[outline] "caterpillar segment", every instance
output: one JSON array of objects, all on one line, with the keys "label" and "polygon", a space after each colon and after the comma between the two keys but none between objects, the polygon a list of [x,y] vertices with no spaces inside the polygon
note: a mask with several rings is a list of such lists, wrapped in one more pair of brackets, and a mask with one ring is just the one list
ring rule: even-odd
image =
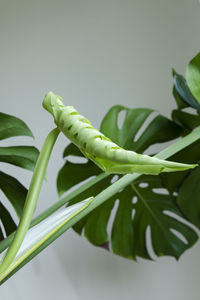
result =
[{"label": "caterpillar segment", "polygon": [[85,157],[91,160],[100,168],[105,172],[117,174],[124,174],[138,172],[136,173],[151,174],[157,174],[161,172],[166,172],[181,171],[196,167],[197,165],[191,165],[179,163],[163,160],[153,157],[147,155],[139,154],[133,151],[126,150],[117,145],[91,125],[90,121],[78,113],[73,106],[65,106],[61,97],[49,92],[45,97],[43,101],[43,106],[47,111],[51,113],[54,118],[55,123],[59,129],[70,140],[78,147]]}]

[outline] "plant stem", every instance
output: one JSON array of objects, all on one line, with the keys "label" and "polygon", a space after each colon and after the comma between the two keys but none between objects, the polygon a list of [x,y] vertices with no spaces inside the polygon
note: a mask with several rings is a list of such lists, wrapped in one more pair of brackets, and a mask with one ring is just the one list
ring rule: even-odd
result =
[{"label": "plant stem", "polygon": [[172,156],[185,148],[191,144],[195,142],[200,139],[200,126],[198,126],[190,133],[186,136],[177,141],[176,143],[172,144],[154,156],[160,159],[166,159]]},{"label": "plant stem", "polygon": [[110,175],[110,174],[105,173],[101,173],[101,174],[96,176],[96,177],[91,179],[91,180],[86,183],[82,185],[72,192],[61,199],[57,202],[55,203],[42,213],[35,218],[31,223],[31,227],[37,224],[47,217],[60,208],[65,204],[77,196],[82,193],[95,184],[99,182]]},{"label": "plant stem", "polygon": [[[60,228],[60,229],[33,252],[14,270],[1,282],[1,284],[4,282],[16,272],[33,258],[45,248],[76,223],[92,211],[111,197],[115,194],[120,190],[125,187],[143,174],[127,174],[111,185],[96,196],[91,204],[66,224]],[[199,139],[200,139],[200,126],[193,131],[188,135],[177,142],[171,145],[155,156],[162,159],[167,159],[176,153],[185,148]]]},{"label": "plant stem", "polygon": [[[106,173],[102,173],[81,186],[71,193],[67,195],[63,198],[61,199],[34,219],[31,223],[31,227],[37,224],[66,203],[96,183],[110,175]],[[169,146],[156,155],[156,157],[162,159],[166,159],[172,156],[176,153],[180,151],[185,148],[199,139],[200,139],[200,126],[196,128],[192,131],[192,132],[177,142]],[[12,241],[14,233],[13,233],[6,239],[0,243],[0,253],[6,249]]]},{"label": "plant stem", "polygon": [[[54,204],[52,206],[39,216],[34,219],[32,223],[36,224],[48,216],[67,202],[71,200],[82,192],[89,188],[89,187],[110,175],[109,173],[102,173],[95,178],[83,185],[79,187],[79,188],[68,195]],[[160,159],[167,159],[196,141],[200,138],[200,126],[196,128],[189,134],[175,143],[169,146],[168,147],[157,154],[154,156]],[[120,179],[109,187],[110,191],[111,187],[116,188],[116,192],[127,185],[131,182],[131,178],[133,178],[132,181],[142,175],[140,174],[127,174]],[[94,202],[90,205],[90,209],[94,204],[96,208],[96,204],[99,195],[103,193],[102,191],[100,194],[96,196]],[[119,188],[117,188],[117,184],[118,181],[124,185]],[[107,192],[106,195],[106,201],[110,196],[107,197]],[[115,193],[111,194],[114,195]]]},{"label": "plant stem", "polygon": [[[99,182],[110,175],[110,174],[105,173],[101,173],[101,174],[96,176],[96,177],[91,179],[91,180],[84,184],[79,187],[75,190],[70,193],[55,203],[31,221],[30,228],[39,223],[43,220],[49,216],[54,212],[60,208],[65,204],[95,184]],[[11,233],[6,239],[0,242],[0,253],[4,251],[9,246],[12,241],[15,234],[15,232]]]},{"label": "plant stem", "polygon": [[39,195],[43,180],[45,176],[46,170],[51,153],[59,133],[60,132],[58,128],[54,128],[48,135],[44,143],[36,164],[29,188],[21,218],[13,240],[6,254],[0,267],[0,274],[4,272],[9,266],[12,262],[18,251],[20,247],[31,222],[32,216],[34,212]]}]

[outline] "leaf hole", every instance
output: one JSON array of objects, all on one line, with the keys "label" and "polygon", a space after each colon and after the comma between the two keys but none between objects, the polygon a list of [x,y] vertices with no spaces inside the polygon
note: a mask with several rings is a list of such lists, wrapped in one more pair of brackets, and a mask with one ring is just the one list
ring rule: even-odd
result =
[{"label": "leaf hole", "polygon": [[140,183],[139,182],[139,187],[142,188],[146,188],[150,185],[148,183],[144,182]]},{"label": "leaf hole", "polygon": [[136,204],[138,201],[138,200],[137,196],[134,196],[132,200],[132,204]]},{"label": "leaf hole", "polygon": [[152,190],[155,194],[164,195],[169,195],[169,192],[164,188],[153,188]]},{"label": "leaf hole", "polygon": [[177,192],[173,192],[172,196],[173,195],[175,197],[179,196],[178,195],[178,193]]},{"label": "leaf hole", "polygon": [[118,175],[114,175],[111,180],[111,184],[112,184],[118,180],[119,178],[119,176]]},{"label": "leaf hole", "polygon": [[1,219],[0,220],[0,228],[2,232],[3,236],[4,240],[7,236],[3,223]]},{"label": "leaf hole", "polygon": [[118,115],[117,124],[119,129],[122,129],[124,121],[125,121],[126,114],[126,110],[124,109],[120,111]]},{"label": "leaf hole", "polygon": [[68,156],[67,157],[67,161],[69,161],[73,163],[83,163],[84,164],[88,162],[88,160],[84,157],[82,157],[70,155]]},{"label": "leaf hole", "polygon": [[186,107],[181,110],[183,111],[191,114],[198,115],[198,114],[194,108],[190,107]]},{"label": "leaf hole", "polygon": [[146,119],[139,129],[134,138],[134,142],[138,141],[138,140],[146,129],[147,129],[148,126],[158,114],[157,112],[152,112]]},{"label": "leaf hole", "polygon": [[170,232],[171,232],[180,240],[185,244],[188,245],[188,242],[184,235],[182,234],[178,231],[172,228],[170,228]]},{"label": "leaf hole", "polygon": [[[157,153],[171,145],[171,141],[165,141],[167,142],[163,142],[150,145],[143,153],[144,154],[151,155],[149,156],[154,156],[155,154],[156,153]],[[175,139],[173,139],[174,144],[177,140],[178,141],[179,138]]]},{"label": "leaf hole", "polygon": [[192,229],[199,235],[199,231],[198,230],[195,226],[188,221],[182,217],[173,212],[172,212],[168,210],[164,210],[162,211],[163,213],[164,214],[176,220]]},{"label": "leaf hole", "polygon": [[136,213],[136,210],[134,209],[132,209],[132,219],[133,221]]},{"label": "leaf hole", "polygon": [[152,260],[155,260],[157,257],[154,250],[152,242],[152,237],[151,228],[149,224],[146,229],[145,236],[145,238],[146,248],[149,255]]},{"label": "leaf hole", "polygon": [[[113,225],[116,215],[119,205],[120,200],[118,199],[116,199],[116,200],[110,214],[109,220],[107,224],[107,231],[110,241],[111,239]],[[110,246],[110,251],[112,251],[111,247]]]}]

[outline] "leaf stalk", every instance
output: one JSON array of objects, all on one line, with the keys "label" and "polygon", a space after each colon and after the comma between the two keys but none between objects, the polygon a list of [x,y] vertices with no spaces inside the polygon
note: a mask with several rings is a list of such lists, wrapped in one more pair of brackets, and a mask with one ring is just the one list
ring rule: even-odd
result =
[{"label": "leaf stalk", "polygon": [[27,195],[24,207],[20,221],[12,242],[0,266],[0,274],[4,272],[9,266],[12,262],[16,255],[20,247],[28,229],[30,225],[31,221],[36,205],[45,175],[49,159],[54,145],[60,132],[57,127],[50,132],[46,138],[39,156],[36,164]]}]

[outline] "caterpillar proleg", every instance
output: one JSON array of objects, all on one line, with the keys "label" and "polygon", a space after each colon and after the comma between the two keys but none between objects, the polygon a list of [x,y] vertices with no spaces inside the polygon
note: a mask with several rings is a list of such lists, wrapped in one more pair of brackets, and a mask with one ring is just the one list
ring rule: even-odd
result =
[{"label": "caterpillar proleg", "polygon": [[145,155],[139,154],[133,151],[126,150],[117,145],[91,125],[90,121],[78,113],[73,106],[64,106],[62,98],[51,92],[49,92],[45,97],[43,101],[43,107],[53,115],[55,123],[59,129],[67,137],[76,145],[85,156],[87,158],[91,160],[105,172],[118,174],[135,173],[133,172],[148,174],[157,174],[161,172],[169,172],[186,170],[197,166],[167,161]]}]

